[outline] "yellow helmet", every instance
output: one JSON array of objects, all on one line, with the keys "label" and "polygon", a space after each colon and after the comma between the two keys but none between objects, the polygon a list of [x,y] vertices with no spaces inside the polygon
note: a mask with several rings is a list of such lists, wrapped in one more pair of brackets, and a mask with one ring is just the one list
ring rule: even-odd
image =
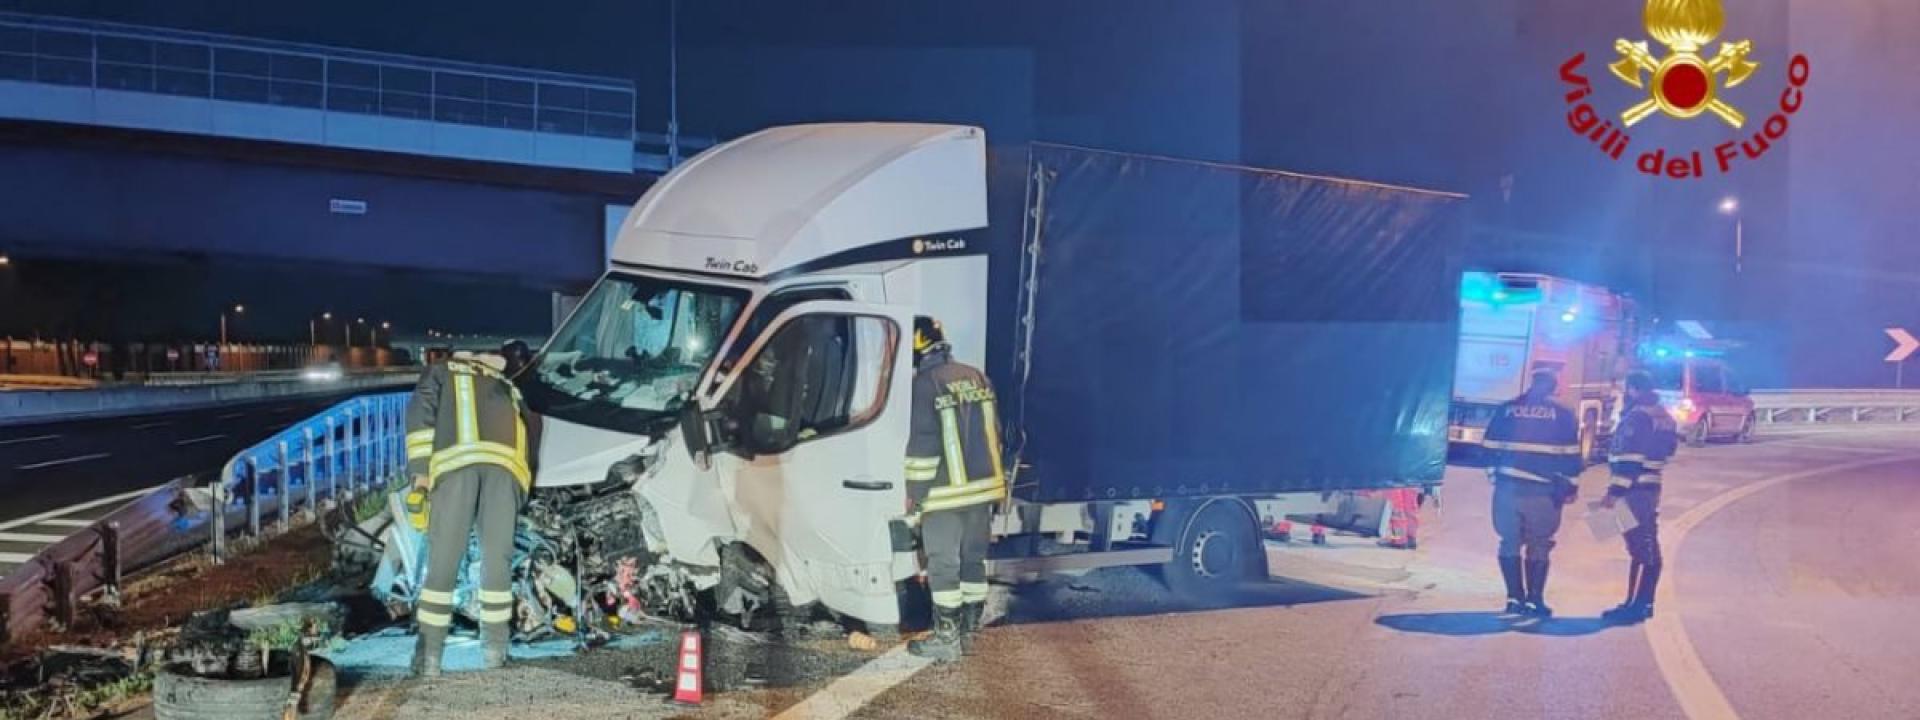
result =
[{"label": "yellow helmet", "polygon": [[916,316],[914,323],[914,352],[917,360],[936,347],[947,342],[942,325],[936,320],[927,316]]}]

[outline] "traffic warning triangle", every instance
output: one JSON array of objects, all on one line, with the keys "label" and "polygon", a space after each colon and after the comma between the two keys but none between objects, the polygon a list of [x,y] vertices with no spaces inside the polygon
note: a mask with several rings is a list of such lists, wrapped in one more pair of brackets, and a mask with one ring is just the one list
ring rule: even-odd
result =
[{"label": "traffic warning triangle", "polygon": [[687,630],[682,633],[673,702],[688,705],[699,705],[703,700],[703,651],[701,635],[698,630]]}]

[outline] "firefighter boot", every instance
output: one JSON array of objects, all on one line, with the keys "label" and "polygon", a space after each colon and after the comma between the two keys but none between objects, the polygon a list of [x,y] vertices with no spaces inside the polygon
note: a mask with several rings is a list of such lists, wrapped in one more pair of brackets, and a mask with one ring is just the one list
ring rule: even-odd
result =
[{"label": "firefighter boot", "polygon": [[1505,615],[1525,615],[1526,595],[1522,572],[1522,562],[1520,556],[1498,558],[1507,593]]},{"label": "firefighter boot", "polygon": [[959,630],[960,646],[964,655],[974,655],[974,645],[976,636],[982,626],[982,619],[984,608],[984,601],[963,604]]},{"label": "firefighter boot", "polygon": [[1550,619],[1553,615],[1553,610],[1544,603],[1544,591],[1548,575],[1549,563],[1544,560],[1525,562],[1525,584],[1527,589],[1526,614],[1541,619]]},{"label": "firefighter boot", "polygon": [[489,670],[502,668],[507,664],[510,646],[509,629],[506,623],[486,623],[481,626],[481,634],[483,649],[483,668]]},{"label": "firefighter boot", "polygon": [[909,653],[941,662],[950,662],[958,660],[961,656],[960,623],[964,610],[959,607],[942,607],[936,606],[934,610],[934,627],[931,636],[909,642]]},{"label": "firefighter boot", "polygon": [[1639,609],[1639,616],[1641,620],[1650,619],[1654,613],[1654,597],[1662,569],[1660,564],[1649,564],[1645,568],[1634,599],[1634,603]]},{"label": "firefighter boot", "polygon": [[419,630],[411,665],[412,676],[421,679],[435,678],[441,676],[441,664],[447,633],[446,628],[438,628],[423,626]]}]

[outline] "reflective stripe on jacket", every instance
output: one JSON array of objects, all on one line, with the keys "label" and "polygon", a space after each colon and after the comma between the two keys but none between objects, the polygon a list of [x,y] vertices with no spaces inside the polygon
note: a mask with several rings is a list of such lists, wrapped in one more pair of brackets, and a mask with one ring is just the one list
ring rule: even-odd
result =
[{"label": "reflective stripe on jacket", "polygon": [[948,351],[938,349],[925,356],[914,379],[911,430],[904,467],[909,495],[923,512],[953,509],[1002,500],[1006,496],[994,390],[985,375],[972,367],[953,361]]},{"label": "reflective stripe on jacket", "polygon": [[492,464],[504,468],[518,480],[523,491],[529,491],[533,480],[529,464],[525,406],[517,387],[497,370],[478,362],[456,359],[432,366],[420,379],[407,409],[407,453],[409,474],[427,477],[430,485],[445,473],[478,464]]},{"label": "reflective stripe on jacket", "polygon": [[1568,486],[1583,468],[1578,425],[1572,411],[1549,400],[1533,401],[1524,396],[1500,406],[1486,431],[1484,446],[1497,452],[1494,468],[1496,476],[1517,480]]},{"label": "reflective stripe on jacket", "polygon": [[1636,487],[1659,486],[1664,468],[1678,448],[1677,424],[1669,412],[1656,401],[1640,401],[1624,413],[1613,438],[1609,456],[1609,464],[1612,478],[1609,487],[1609,494],[1618,494]]}]

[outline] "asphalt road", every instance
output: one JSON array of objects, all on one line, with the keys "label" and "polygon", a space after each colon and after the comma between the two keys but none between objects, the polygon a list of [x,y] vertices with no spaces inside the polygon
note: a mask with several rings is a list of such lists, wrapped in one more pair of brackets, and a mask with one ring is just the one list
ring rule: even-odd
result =
[{"label": "asphalt road", "polygon": [[153,486],[186,474],[216,471],[238,451],[269,437],[272,433],[362,391],[223,406],[219,408],[16,426],[0,427],[0,523],[85,501]]},{"label": "asphalt road", "polygon": [[[1002,616],[981,638],[979,654],[955,665],[926,667],[908,660],[896,647],[864,663],[829,661],[824,672],[757,689],[710,694],[702,708],[676,708],[626,679],[663,649],[603,650],[568,659],[530,660],[501,672],[459,672],[425,685],[402,679],[406,640],[396,639],[389,674],[350,681],[338,717],[460,717],[476,720],[560,714],[570,717],[835,718],[1498,718],[1793,719],[1817,717],[1920,719],[1920,564],[1913,562],[1920,526],[1920,431],[1883,431],[1765,437],[1758,444],[1687,450],[1670,469],[1661,525],[1670,560],[1656,621],[1637,627],[1610,627],[1596,617],[1621,599],[1627,562],[1618,539],[1596,540],[1580,521],[1583,505],[1568,509],[1548,598],[1560,613],[1553,621],[1518,624],[1495,614],[1502,599],[1488,519],[1489,489],[1482,473],[1461,467],[1450,472],[1441,507],[1425,510],[1419,551],[1391,550],[1360,538],[1336,538],[1329,547],[1269,544],[1274,579],[1226,603],[1197,607],[1173,599],[1147,573],[1120,569],[997,591],[989,614]],[[1604,471],[1593,470],[1582,481],[1590,499],[1605,485]]]}]

